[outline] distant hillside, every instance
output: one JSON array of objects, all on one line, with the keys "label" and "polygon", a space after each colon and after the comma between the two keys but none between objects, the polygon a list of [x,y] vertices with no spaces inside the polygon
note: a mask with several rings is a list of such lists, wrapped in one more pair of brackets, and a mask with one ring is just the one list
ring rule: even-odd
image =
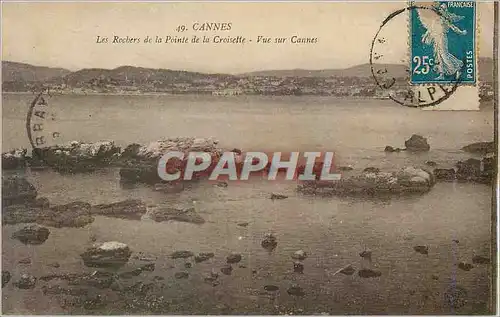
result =
[{"label": "distant hillside", "polygon": [[[151,83],[156,81],[166,83],[176,83],[204,79],[220,79],[234,77],[226,74],[205,74],[196,72],[180,71],[164,69],[156,69],[128,66],[123,66],[113,69],[84,69],[74,72],[61,68],[55,68],[36,66],[22,63],[2,61],[2,82],[63,82],[71,86],[90,81],[96,78],[109,78],[120,84],[142,84]],[[372,76],[370,64],[367,63],[344,69],[334,69],[312,70],[302,69],[280,70],[270,70],[251,72],[238,75],[240,77],[254,76],[271,77],[355,77],[364,78]],[[493,58],[479,58],[479,65],[480,80],[484,82],[492,82],[493,72]],[[397,78],[405,76],[406,66],[398,64],[377,64],[377,69],[387,68],[388,72]]]},{"label": "distant hillside", "polygon": [[[272,70],[251,72],[242,74],[239,76],[253,76],[286,77],[359,77],[363,78],[372,76],[371,71],[371,67],[369,63],[367,63],[344,69],[335,69],[313,70],[300,69],[282,70]],[[493,58],[479,58],[478,64],[480,77],[480,81],[492,82],[493,74]],[[406,73],[406,66],[399,64],[376,64],[376,69],[381,69],[386,68],[391,75],[396,78],[405,77]]]},{"label": "distant hillside", "polygon": [[61,78],[53,79],[54,80],[61,81],[68,85],[73,86],[91,81],[99,78],[111,80],[113,83],[125,85],[127,84],[134,85],[138,85],[149,84],[157,82],[166,83],[173,83],[186,82],[198,79],[220,79],[231,76],[229,75],[215,74],[205,74],[196,72],[180,71],[164,69],[156,69],[127,66],[123,66],[113,69],[99,69],[95,68],[89,69],[83,69],[66,75]]},{"label": "distant hillside", "polygon": [[[307,70],[303,69],[283,70],[276,70],[260,71],[241,74],[241,76],[262,76],[285,77],[371,77],[371,64],[367,63],[344,69]],[[376,69],[380,69],[387,68],[388,72],[395,77],[404,77],[406,73],[406,66],[397,64],[376,64]]]},{"label": "distant hillside", "polygon": [[43,82],[57,77],[64,76],[72,72],[68,70],[61,68],[52,68],[48,67],[36,66],[28,64],[6,61],[2,61],[2,82]]},{"label": "distant hillside", "polygon": [[[3,61],[2,66],[2,92],[23,92],[38,91],[44,86],[66,93],[125,93],[134,92],[147,93],[151,92],[192,94],[246,94],[269,95],[301,95],[372,96],[377,94],[371,72],[371,65],[367,63],[344,69],[307,70],[303,69],[258,71],[239,75],[219,74],[212,74],[164,69],[158,69],[129,66],[123,66],[112,69],[90,68],[72,72],[66,69],[35,66],[21,63]],[[481,101],[492,99],[493,60],[489,58],[479,58],[479,71],[481,86]],[[395,64],[376,64],[376,70],[387,69],[388,74],[396,79],[395,87],[407,87],[407,66]],[[346,87],[358,87],[346,92]],[[280,77],[276,81],[273,77]]]}]

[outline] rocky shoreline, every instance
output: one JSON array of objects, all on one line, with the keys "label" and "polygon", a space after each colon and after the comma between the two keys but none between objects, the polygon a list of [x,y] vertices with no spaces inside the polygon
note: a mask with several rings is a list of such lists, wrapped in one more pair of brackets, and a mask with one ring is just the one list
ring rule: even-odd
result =
[{"label": "rocky shoreline", "polygon": [[[2,288],[10,284],[21,291],[40,288],[44,295],[57,296],[63,309],[73,313],[87,313],[111,311],[143,314],[175,312],[173,300],[165,297],[164,290],[170,286],[160,274],[158,259],[153,255],[144,254],[119,241],[101,241],[95,236],[92,244],[80,254],[81,261],[91,272],[61,272],[57,263],[52,265],[56,272],[37,276],[26,273],[20,275],[2,270]],[[24,177],[2,175],[2,226],[19,225],[10,237],[35,248],[50,239],[53,228],[85,228],[95,221],[96,217],[104,217],[134,221],[148,219],[158,222],[170,221],[188,223],[199,226],[207,222],[193,205],[176,206],[169,204],[149,205],[138,199],[129,199],[103,204],[92,204],[82,200],[55,206],[47,198],[39,197],[37,188]],[[4,170],[51,169],[64,174],[88,173],[100,168],[119,168],[121,181],[133,183],[139,182],[151,185],[158,189],[174,192],[182,191],[184,187],[162,182],[157,175],[157,162],[163,151],[195,151],[208,152],[216,163],[223,151],[214,139],[173,138],[152,142],[146,145],[132,144],[122,149],[111,142],[100,142],[89,144],[74,141],[68,145],[45,148],[35,153],[35,158],[26,156],[27,151],[22,149],[2,154],[2,163]],[[422,195],[432,190],[437,182],[464,181],[491,185],[496,176],[496,158],[490,141],[467,145],[462,150],[477,156],[450,166],[441,166],[433,162],[421,162],[425,167],[406,167],[391,172],[372,167],[360,171],[350,168],[340,168],[344,177],[338,181],[310,181],[298,183],[297,190],[304,195],[365,197],[413,195]],[[201,266],[203,271],[200,287],[216,288],[232,275],[247,274],[250,280],[261,274],[258,268],[247,268],[245,254],[235,252],[223,254],[225,261],[216,260],[216,252],[194,252],[187,250],[172,250],[171,259],[178,260],[172,279],[182,281],[194,279],[191,267]],[[383,273],[372,265],[372,250],[363,250],[359,255],[363,262],[369,262],[368,267],[350,264],[337,270],[333,275],[355,276],[361,279],[379,279]],[[289,267],[291,274],[301,275],[307,272],[309,251],[295,249],[290,255]],[[415,152],[432,150],[424,137],[413,136],[405,143],[406,151]],[[262,236],[260,246],[268,252],[277,252],[280,240],[270,232]],[[459,269],[469,271],[476,266],[489,263],[490,257],[475,255],[471,261],[458,264]],[[302,298],[309,290],[297,283],[290,283],[286,288],[286,294],[294,298]],[[273,284],[266,284],[257,294],[276,299],[281,288]],[[416,245],[411,252],[428,255],[429,247],[425,245]],[[272,201],[287,199],[286,195],[273,193],[268,196]],[[239,228],[245,228],[249,223],[238,223]],[[198,173],[197,179],[201,180],[207,175]],[[182,171],[183,164],[171,167]],[[219,187],[227,187],[228,183],[221,183]],[[279,307],[274,313],[284,313]],[[389,155],[398,155],[397,151],[393,151]]]},{"label": "rocky shoreline", "polygon": [[[190,152],[204,152],[209,154],[212,160],[211,165],[203,172],[197,172],[193,175],[193,179],[205,179],[213,169],[226,149],[220,148],[216,139],[210,138],[180,137],[176,138],[167,138],[144,145],[133,143],[122,149],[112,141],[103,141],[92,143],[86,143],[74,141],[68,144],[42,148],[34,150],[31,157],[27,155],[27,149],[16,149],[2,154],[2,170],[21,170],[27,168],[38,170],[50,168],[58,172],[72,174],[92,172],[99,168],[116,167],[120,168],[120,177],[123,182],[140,182],[153,185],[165,182],[160,179],[157,170],[158,162],[162,154],[168,151],[178,151],[186,154]],[[427,172],[431,171],[438,181],[447,180],[472,181],[482,183],[491,182],[495,172],[494,167],[496,155],[494,142],[477,142],[463,147],[461,151],[476,155],[467,160],[456,162],[444,167],[438,166],[433,162],[425,162]],[[412,135],[405,143],[405,148],[386,146],[384,152],[396,154],[403,151],[414,153],[431,151],[426,138],[419,135]],[[172,171],[184,171],[186,159],[166,167]],[[232,149],[238,156],[245,156],[239,149]],[[321,169],[322,166],[315,166],[314,170]],[[388,177],[384,173],[379,177]],[[337,169],[342,172],[343,167]],[[242,167],[237,164],[237,169]],[[481,158],[477,158],[478,154]]]}]

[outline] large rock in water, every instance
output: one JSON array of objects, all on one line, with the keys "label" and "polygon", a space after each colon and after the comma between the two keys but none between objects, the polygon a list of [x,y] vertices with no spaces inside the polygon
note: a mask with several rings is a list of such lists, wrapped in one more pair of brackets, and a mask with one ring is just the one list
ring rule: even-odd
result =
[{"label": "large rock in water", "polygon": [[132,253],[130,249],[126,244],[114,241],[106,242],[100,244],[96,244],[92,247],[88,249],[83,253],[81,255],[85,265],[89,267],[118,267],[123,265],[127,263]]},{"label": "large rock in water", "polygon": [[462,149],[463,151],[471,153],[484,154],[492,153],[496,151],[495,146],[493,141],[489,142],[479,142],[473,143],[463,147]]},{"label": "large rock in water", "polygon": [[58,228],[65,227],[83,227],[94,221],[94,217],[91,214],[91,205],[88,203],[77,201],[67,204],[54,206],[43,211],[37,218],[37,223],[43,224],[49,226]]},{"label": "large rock in water", "polygon": [[492,155],[490,155],[480,160],[479,159],[471,158],[465,161],[460,161],[456,164],[457,168],[456,176],[458,180],[463,181],[471,181],[480,183],[489,184],[493,181],[496,173],[495,164],[495,157]]},{"label": "large rock in water", "polygon": [[435,169],[434,170],[434,174],[437,180],[452,181],[456,179],[456,173],[455,169],[451,168],[446,169],[444,168],[437,168]]},{"label": "large rock in water", "polygon": [[36,225],[29,225],[15,232],[12,237],[20,241],[25,244],[31,244],[36,245],[44,243],[48,239],[50,232],[47,228]]},{"label": "large rock in water", "polygon": [[3,208],[2,211],[2,225],[8,225],[22,223],[33,223],[37,222],[38,217],[44,212],[44,210],[48,209],[50,204],[46,198],[38,198],[34,201],[26,204],[11,205]]},{"label": "large rock in water", "polygon": [[15,169],[24,167],[26,162],[26,158],[27,150],[25,149],[15,149],[5,153],[2,153],[2,169],[5,170]]},{"label": "large rock in water", "polygon": [[31,203],[35,201],[37,195],[37,191],[34,186],[23,177],[15,176],[2,176],[2,206],[4,207],[15,204],[26,204]]},{"label": "large rock in water", "polygon": [[173,221],[186,222],[196,224],[205,224],[205,219],[199,215],[193,207],[188,208],[176,207],[164,207],[160,206],[149,211],[149,217],[157,222],[169,221]]},{"label": "large rock in water", "polygon": [[120,148],[116,146],[113,141],[103,141],[92,143],[85,143],[83,142],[73,141],[65,145],[58,145],[39,149],[33,153],[33,156],[44,161],[52,168],[57,171],[65,173],[72,173],[89,172],[98,167],[103,167],[108,165],[120,154]]},{"label": "large rock in water", "polygon": [[418,152],[421,151],[429,151],[431,146],[427,143],[427,139],[419,135],[414,134],[409,139],[405,141],[405,146],[408,151]]},{"label": "large rock in water", "polygon": [[396,172],[366,172],[336,181],[310,181],[300,184],[297,189],[301,192],[308,194],[315,194],[349,196],[370,196],[419,193],[424,193],[429,191],[435,183],[435,179],[433,173],[424,170],[408,167]]},{"label": "large rock in water", "polygon": [[120,172],[121,181],[134,182],[141,182],[151,184],[155,184],[163,181],[158,175],[158,162],[163,154],[173,151],[185,153],[185,157],[182,161],[171,159],[168,167],[172,172],[179,171],[183,172],[187,161],[187,154],[190,152],[204,152],[209,153],[212,159],[212,163],[206,172],[198,172],[193,175],[193,179],[202,178],[214,167],[222,154],[222,150],[217,147],[218,141],[212,138],[177,137],[179,138],[168,138],[152,142],[147,145],[132,144],[125,148],[120,157],[122,168]]},{"label": "large rock in water", "polygon": [[108,204],[102,204],[93,206],[91,210],[92,214],[102,215],[104,216],[118,218],[134,220],[140,220],[142,216],[146,213],[147,209],[145,203],[140,200],[136,199],[129,199],[124,201]]}]

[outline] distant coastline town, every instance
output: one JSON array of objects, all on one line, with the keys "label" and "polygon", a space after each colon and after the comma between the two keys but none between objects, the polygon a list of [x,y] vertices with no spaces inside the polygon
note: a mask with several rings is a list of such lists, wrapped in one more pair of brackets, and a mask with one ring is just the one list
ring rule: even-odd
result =
[{"label": "distant coastline town", "polygon": [[[113,69],[85,69],[74,72],[60,68],[39,67],[27,64],[2,61],[2,92],[34,92],[47,87],[54,93],[67,94],[200,94],[219,96],[252,95],[293,96],[310,95],[315,96],[360,97],[386,99],[389,93],[405,94],[405,67],[401,65],[385,65],[392,71],[397,83],[389,90],[378,89],[371,75],[370,64],[365,64],[346,69],[320,70],[287,70],[265,71],[235,75],[221,74],[207,74],[192,72],[124,66]],[[484,58],[479,62],[480,82],[480,97],[482,101],[492,100],[493,95],[492,70],[492,59]]]}]

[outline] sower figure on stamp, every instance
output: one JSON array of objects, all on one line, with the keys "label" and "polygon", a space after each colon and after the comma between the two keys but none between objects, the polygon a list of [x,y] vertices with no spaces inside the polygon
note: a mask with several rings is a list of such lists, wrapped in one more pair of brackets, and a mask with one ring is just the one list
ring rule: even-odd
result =
[{"label": "sower figure on stamp", "polygon": [[436,12],[432,10],[418,10],[418,17],[426,31],[422,37],[422,43],[433,46],[435,63],[434,70],[440,75],[435,79],[444,79],[445,75],[456,75],[457,79],[460,75],[460,71],[464,63],[448,51],[448,39],[447,35],[449,28],[459,35],[466,35],[468,31],[459,29],[454,23],[463,19],[463,16],[459,16],[448,11],[446,3],[441,4],[437,1],[434,1],[433,7]]}]

